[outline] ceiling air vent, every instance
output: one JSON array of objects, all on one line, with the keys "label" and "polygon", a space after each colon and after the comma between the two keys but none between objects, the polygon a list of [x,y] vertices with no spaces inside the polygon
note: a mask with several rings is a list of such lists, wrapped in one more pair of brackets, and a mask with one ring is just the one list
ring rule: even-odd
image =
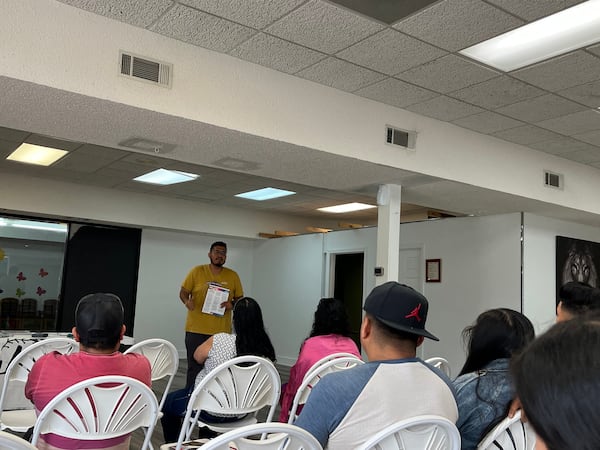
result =
[{"label": "ceiling air vent", "polygon": [[544,170],[544,185],[547,187],[555,188],[559,189],[563,189],[564,182],[563,179],[563,175]]},{"label": "ceiling air vent", "polygon": [[406,148],[413,149],[415,148],[416,138],[416,132],[412,131],[407,131],[389,126],[386,126],[386,142],[389,144],[395,145]]},{"label": "ceiling air vent", "polygon": [[167,63],[156,61],[143,57],[138,56],[131,53],[120,52],[120,74],[124,76],[131,77],[139,80],[166,87],[171,87],[172,69],[172,65]]}]

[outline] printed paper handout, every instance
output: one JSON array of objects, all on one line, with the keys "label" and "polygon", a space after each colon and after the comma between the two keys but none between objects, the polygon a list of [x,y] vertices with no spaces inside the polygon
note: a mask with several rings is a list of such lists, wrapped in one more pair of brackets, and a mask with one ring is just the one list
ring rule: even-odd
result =
[{"label": "printed paper handout", "polygon": [[216,283],[209,283],[208,289],[206,295],[202,309],[202,312],[208,314],[223,316],[225,311],[225,307],[221,307],[220,305],[228,300],[229,294],[229,289],[223,287]]}]

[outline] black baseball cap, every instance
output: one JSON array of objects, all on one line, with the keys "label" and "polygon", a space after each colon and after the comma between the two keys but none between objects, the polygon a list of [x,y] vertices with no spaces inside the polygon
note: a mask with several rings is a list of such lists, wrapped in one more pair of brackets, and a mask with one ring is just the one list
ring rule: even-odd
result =
[{"label": "black baseball cap", "polygon": [[398,330],[432,339],[438,341],[439,339],[424,329],[428,311],[428,301],[424,296],[409,286],[392,281],[390,281],[374,288],[366,299],[363,309],[378,320],[390,327]]},{"label": "black baseball cap", "polygon": [[118,296],[108,293],[97,293],[87,295],[80,299],[76,308],[76,328],[82,342],[86,345],[89,344],[114,345],[119,339],[124,319],[124,311],[122,303]]}]

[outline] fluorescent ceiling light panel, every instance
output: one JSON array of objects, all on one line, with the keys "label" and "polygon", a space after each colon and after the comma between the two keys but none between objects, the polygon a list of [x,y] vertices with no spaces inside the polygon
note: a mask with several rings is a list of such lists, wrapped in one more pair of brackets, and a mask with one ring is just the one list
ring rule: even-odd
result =
[{"label": "fluorescent ceiling light panel", "polygon": [[461,54],[501,70],[508,72],[600,41],[600,0],[590,0],[546,17],[460,51]]},{"label": "fluorescent ceiling light panel", "polygon": [[162,185],[168,185],[185,182],[192,181],[198,178],[200,175],[178,171],[168,170],[161,168],[135,178],[134,181],[142,182],[151,184]]},{"label": "fluorescent ceiling light panel", "polygon": [[53,148],[24,143],[23,143],[5,159],[35,165],[49,166],[68,153],[67,151]]},{"label": "fluorescent ceiling light panel", "polygon": [[354,202],[354,203],[343,204],[329,207],[319,208],[317,209],[320,211],[332,213],[342,213],[362,210],[374,208],[377,206],[362,203],[358,203]]},{"label": "fluorescent ceiling light panel", "polygon": [[266,187],[261,189],[238,194],[234,196],[238,197],[258,201],[263,201],[296,194],[295,192],[270,187]]},{"label": "fluorescent ceiling light panel", "polygon": [[14,223],[10,226],[17,228],[29,229],[45,231],[49,231],[63,233],[67,233],[67,226],[63,224],[55,224],[49,223],[39,224],[35,224],[32,222],[31,224],[23,223]]}]

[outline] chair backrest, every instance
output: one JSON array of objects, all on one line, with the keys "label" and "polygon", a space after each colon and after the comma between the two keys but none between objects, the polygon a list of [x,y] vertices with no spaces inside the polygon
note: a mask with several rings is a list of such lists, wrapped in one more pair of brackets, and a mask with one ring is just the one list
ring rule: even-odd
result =
[{"label": "chair backrest", "polygon": [[314,386],[319,382],[321,378],[330,373],[345,370],[356,367],[357,365],[364,364],[362,360],[353,355],[348,356],[343,356],[332,359],[315,367],[315,370],[311,369],[296,392],[289,415],[288,423],[291,424],[297,419],[297,412],[300,406],[305,404]]},{"label": "chair backrest", "polygon": [[168,376],[167,384],[163,392],[159,405],[161,411],[174,378],[178,370],[179,362],[179,355],[175,346],[170,342],[163,339],[155,338],[142,341],[128,348],[124,353],[139,353],[147,357],[151,366],[151,378],[153,382],[164,378]]},{"label": "chair backrest", "polygon": [[26,440],[20,437],[10,433],[4,431],[0,431],[0,449],[5,450],[37,450],[34,446]]},{"label": "chair backrest", "polygon": [[239,356],[219,365],[205,376],[196,387],[191,395],[183,425],[180,432],[179,441],[188,440],[194,427],[198,422],[198,416],[201,410],[213,414],[230,415],[257,414],[262,408],[269,407],[265,422],[271,422],[278,404],[281,388],[281,382],[279,374],[273,363],[265,358],[254,356]]},{"label": "chair backrest", "polygon": [[6,370],[0,395],[0,415],[3,410],[5,400],[7,395],[9,384],[15,382],[26,383],[29,374],[34,363],[42,356],[53,351],[57,351],[63,354],[69,354],[78,350],[78,344],[75,340],[65,337],[57,337],[43,340],[35,343],[25,348],[11,361]]},{"label": "chair backrest", "polygon": [[449,377],[451,377],[451,368],[449,363],[445,358],[441,357],[432,357],[425,360],[426,363],[430,364],[430,365],[439,369]]},{"label": "chair backrest", "polygon": [[[322,448],[320,444],[315,437],[305,430],[293,425],[274,422],[276,423],[264,423],[249,425],[230,431],[212,439],[201,447],[204,450],[278,450],[321,450]],[[264,436],[262,440],[248,438],[259,435]]]},{"label": "chair backrest", "polygon": [[317,369],[322,365],[334,359],[345,357],[351,358],[355,358],[360,359],[355,355],[345,352],[340,352],[336,353],[333,353],[322,358],[312,365],[309,369],[305,374],[303,379],[310,377],[313,371]]},{"label": "chair backrest", "polygon": [[36,445],[41,434],[53,433],[67,438],[83,440],[100,440],[123,436],[141,427],[148,427],[141,450],[147,449],[158,415],[158,401],[150,388],[138,380],[129,377],[108,375],[97,377],[82,381],[64,390],[50,401],[39,414],[32,434],[32,445]]},{"label": "chair backrest", "polygon": [[19,312],[22,317],[35,317],[37,314],[37,299],[33,298],[25,298],[21,300],[19,307]]},{"label": "chair backrest", "polygon": [[359,450],[410,450],[414,449],[425,450],[460,450],[460,435],[458,430],[454,423],[444,417],[432,415],[422,415],[400,421],[382,430],[378,433],[370,438]]},{"label": "chair backrest", "polygon": [[476,450],[533,450],[535,447],[536,435],[529,424],[521,422],[521,412],[519,409],[513,418],[507,417],[497,425],[482,439]]}]

